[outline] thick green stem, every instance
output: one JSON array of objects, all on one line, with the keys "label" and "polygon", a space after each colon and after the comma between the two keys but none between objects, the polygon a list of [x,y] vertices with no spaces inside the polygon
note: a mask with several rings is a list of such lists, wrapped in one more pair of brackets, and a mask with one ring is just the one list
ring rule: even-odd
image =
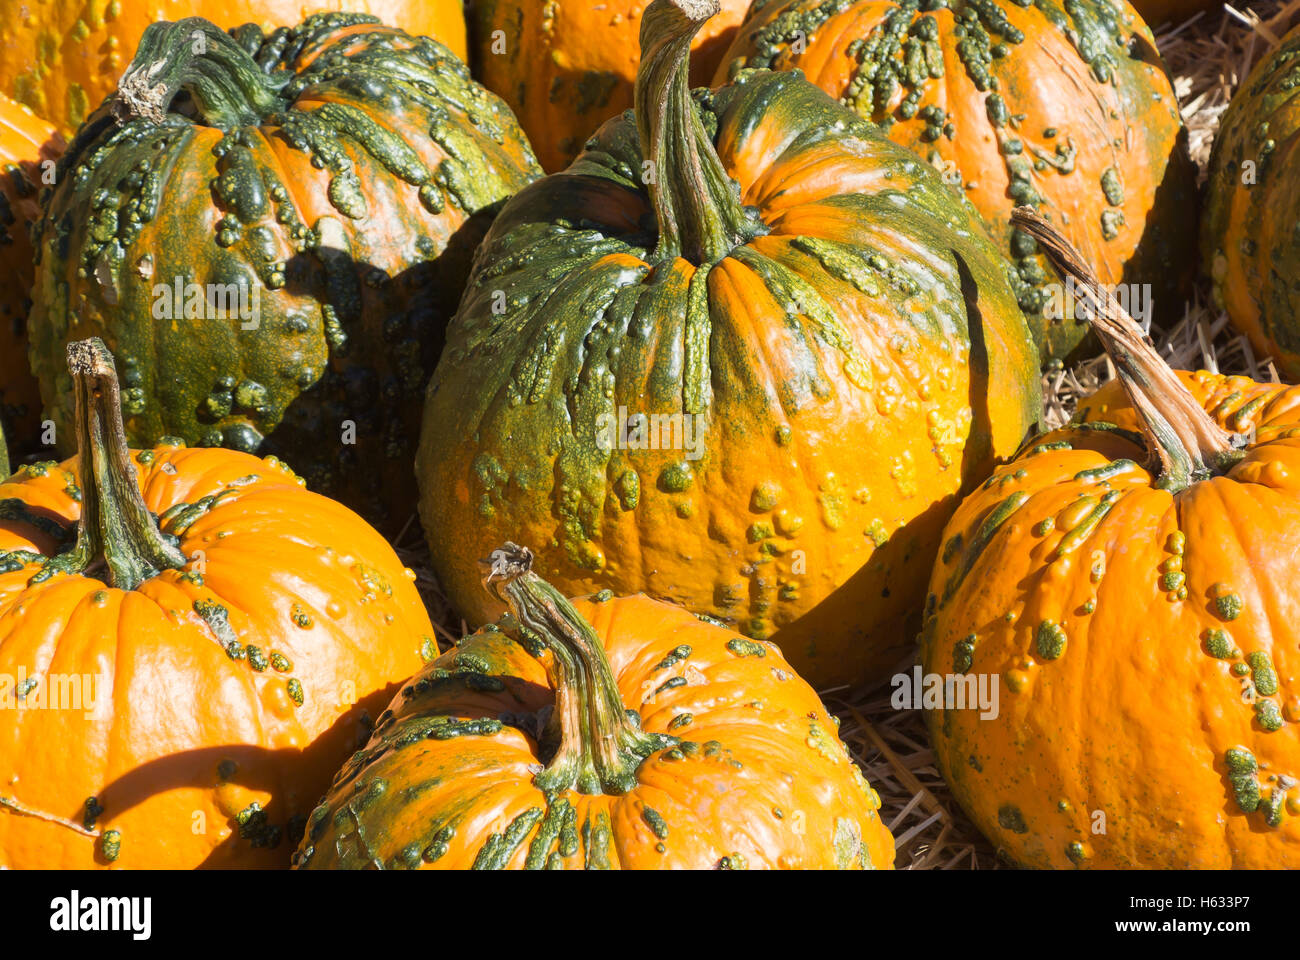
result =
[{"label": "thick green stem", "polygon": [[713,264],[763,229],[760,220],[742,204],[738,184],[727,175],[692,101],[688,80],[691,41],[704,23],[720,10],[717,0],[654,0],[643,13],[640,35],[641,60],[635,84],[635,113],[642,154],[647,163],[643,175],[658,225],[659,237],[656,255],[660,260],[682,256],[697,264]]},{"label": "thick green stem", "polygon": [[120,409],[119,385],[112,356],[102,341],[94,338],[69,344],[67,354],[74,386],[79,473],[82,498],[76,547],[50,561],[45,572],[85,573],[103,559],[108,568],[110,585],[129,591],[164,569],[182,569],[187,560],[175,544],[163,536],[144,502],[130,456]]},{"label": "thick green stem", "polygon": [[1012,225],[1033,236],[1063,278],[1073,278],[1085,300],[1083,304],[1094,330],[1114,365],[1121,382],[1139,416],[1151,452],[1160,460],[1158,487],[1175,491],[1227,469],[1241,458],[1244,441],[1219,427],[1150,343],[1138,325],[1067,240],[1031,207],[1021,206],[1012,212]]},{"label": "thick green stem", "polygon": [[174,22],[156,22],[146,28],[133,60],[120,79],[113,112],[123,122],[142,116],[161,124],[175,96],[183,90],[188,93],[196,108],[199,121],[223,129],[255,124],[281,107],[277,95],[288,77],[277,79],[265,73],[232,37],[203,18],[193,17]]},{"label": "thick green stem", "polygon": [[559,729],[559,746],[546,768],[536,778],[536,786],[550,794],[576,788],[580,793],[621,795],[636,786],[636,769],[650,753],[677,743],[676,738],[643,731],[627,712],[599,637],[562,594],[531,571],[532,554],[528,549],[508,542],[484,563],[484,587],[499,600],[506,604],[530,640],[539,642],[552,652],[551,677],[557,693],[552,719]]},{"label": "thick green stem", "polygon": [[0,481],[9,477],[11,472],[10,464],[7,447],[2,425],[0,425]]}]

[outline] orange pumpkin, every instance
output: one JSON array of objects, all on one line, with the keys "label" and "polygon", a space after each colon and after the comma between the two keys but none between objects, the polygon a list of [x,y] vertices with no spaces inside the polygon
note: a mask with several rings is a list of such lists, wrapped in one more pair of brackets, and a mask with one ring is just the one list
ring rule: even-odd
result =
[{"label": "orange pumpkin", "polygon": [[[603,122],[631,107],[639,56],[639,28],[647,0],[607,0],[598,4],[587,0],[476,0],[469,11],[476,77],[505,100],[518,117],[545,171],[554,172],[565,168],[583,148],[584,143]],[[750,0],[721,0],[721,11],[699,31],[692,45],[691,83],[708,84],[746,11]]]},{"label": "orange pumpkin", "polygon": [[612,600],[608,592],[572,603],[531,571],[532,553],[509,543],[484,563],[485,585],[512,614],[466,639],[407,683],[380,718],[373,739],[341,771],[324,801],[313,813],[295,863],[301,867],[474,869],[887,868],[894,862],[894,841],[878,816],[879,801],[837,737],[835,723],[811,688],[789,669],[775,645],[749,640],[678,608],[641,596]]},{"label": "orange pumpkin", "polygon": [[886,130],[889,137],[942,169],[948,182],[970,199],[1017,266],[1017,296],[1030,318],[1044,359],[1066,359],[1094,349],[1086,319],[1073,314],[1056,277],[1030,237],[1013,229],[1009,214],[1017,203],[1048,208],[1071,242],[1085,252],[1105,283],[1148,283],[1155,321],[1179,320],[1196,267],[1196,187],[1176,97],[1149,30],[1123,0],[1052,0],[935,4],[914,0],[761,0],[753,5],[715,79],[720,83],[744,65],[802,70],[810,80]]},{"label": "orange pumpkin", "polygon": [[33,447],[41,405],[38,383],[28,368],[26,324],[34,275],[33,252],[29,232],[31,223],[41,216],[37,194],[52,171],[52,164],[64,150],[63,140],[49,124],[35,116],[27,107],[0,95],[0,207],[0,429],[8,427],[16,449]]},{"label": "orange pumpkin", "polygon": [[135,452],[126,449],[112,357],[94,340],[71,344],[80,456],[72,461],[27,466],[0,488],[0,866],[22,868],[284,866],[306,816],[342,760],[359,745],[399,682],[433,654],[432,629],[410,577],[383,538],[343,506],[306,491],[284,464],[237,452],[170,445]]},{"label": "orange pumpkin", "polygon": [[375,14],[386,24],[402,29],[414,36],[428,36],[440,41],[463,59],[467,56],[466,33],[461,0],[225,0],[219,4],[197,0],[100,0],[91,4],[66,0],[36,4],[28,0],[0,0],[0,91],[30,106],[35,112],[65,131],[75,130],[116,86],[118,79],[131,60],[146,27],[156,21],[174,21],[201,14],[225,30],[250,22],[265,28],[292,27],[312,13],[338,11]]},{"label": "orange pumpkin", "polygon": [[[989,676],[1000,684],[997,718],[954,707],[928,714],[937,763],[961,804],[990,839],[1024,867],[1300,869],[1300,578],[1300,389],[1204,372],[1174,374],[1112,300],[1111,312],[1095,322],[1121,377],[1084,402],[1074,423],[1040,438],[963,503],[946,531],[947,544],[932,577],[922,653],[925,671],[966,682]],[[1049,227],[1023,222],[1087,286],[1097,281]]]}]

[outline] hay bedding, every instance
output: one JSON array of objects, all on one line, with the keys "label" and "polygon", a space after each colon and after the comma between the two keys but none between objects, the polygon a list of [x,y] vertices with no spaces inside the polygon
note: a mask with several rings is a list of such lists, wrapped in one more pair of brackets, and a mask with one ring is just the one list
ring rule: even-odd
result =
[{"label": "hay bedding", "polygon": [[[841,719],[840,733],[883,801],[882,817],[896,838],[898,869],[992,869],[1002,865],[995,852],[961,812],[934,764],[921,711],[897,711],[890,705],[890,687],[882,686],[868,690],[832,689],[820,691],[829,708]],[[1300,19],[1300,0],[1265,0],[1249,3],[1239,2],[1159,29],[1156,41],[1175,79],[1175,88],[1187,126],[1192,156],[1200,168],[1202,183],[1219,120],[1236,88],[1254,66]],[[1259,380],[1279,379],[1269,358],[1256,356],[1244,338],[1231,331],[1226,316],[1212,308],[1203,278],[1175,328],[1151,332],[1161,351],[1174,367],[1244,374]],[[432,573],[418,523],[413,516],[393,544],[405,563],[417,573],[417,583],[445,649],[464,633],[465,624],[455,618]],[[1045,424],[1053,427],[1067,422],[1078,400],[1115,376],[1105,357],[1044,374]]]}]

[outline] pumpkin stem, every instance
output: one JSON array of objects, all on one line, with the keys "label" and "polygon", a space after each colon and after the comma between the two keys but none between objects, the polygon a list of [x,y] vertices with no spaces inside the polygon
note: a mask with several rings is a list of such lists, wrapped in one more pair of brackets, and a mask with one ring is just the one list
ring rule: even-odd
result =
[{"label": "pumpkin stem", "polygon": [[1036,239],[1063,279],[1073,278],[1082,295],[1081,305],[1110,358],[1139,417],[1149,448],[1160,461],[1158,487],[1175,492],[1229,468],[1244,455],[1245,437],[1233,435],[1220,428],[1162,358],[1141,329],[1070,243],[1030,206],[1015,207],[1011,223]]},{"label": "pumpkin stem", "polygon": [[756,215],[742,204],[738,184],[728,176],[692,102],[688,79],[691,41],[705,22],[720,10],[717,0],[654,0],[643,13],[640,31],[641,60],[635,84],[635,113],[642,154],[647,162],[641,174],[651,200],[659,232],[656,257],[662,260],[682,256],[698,265],[715,263],[764,228]]},{"label": "pumpkin stem", "polygon": [[70,343],[66,350],[74,387],[79,473],[82,498],[77,540],[73,550],[50,561],[51,572],[86,572],[101,556],[108,567],[110,585],[129,591],[164,569],[182,569],[187,561],[177,546],[162,534],[144,502],[129,451],[120,408],[119,385],[111,353],[99,338]]},{"label": "pumpkin stem", "polygon": [[508,607],[520,625],[524,645],[538,654],[544,648],[552,651],[551,672],[557,695],[552,721],[559,726],[559,747],[547,766],[534,780],[539,789],[552,794],[575,788],[583,794],[624,794],[636,786],[636,769],[651,752],[678,743],[676,738],[643,731],[625,706],[599,637],[562,594],[531,571],[533,555],[528,549],[509,542],[483,562],[485,588]]},{"label": "pumpkin stem", "polygon": [[288,73],[278,79],[264,72],[235,39],[204,18],[193,17],[174,22],[155,22],[146,28],[133,60],[121,77],[112,109],[122,124],[140,116],[162,124],[174,98],[182,91],[189,93],[201,121],[220,130],[254,124],[281,107],[276,95],[288,79]]}]

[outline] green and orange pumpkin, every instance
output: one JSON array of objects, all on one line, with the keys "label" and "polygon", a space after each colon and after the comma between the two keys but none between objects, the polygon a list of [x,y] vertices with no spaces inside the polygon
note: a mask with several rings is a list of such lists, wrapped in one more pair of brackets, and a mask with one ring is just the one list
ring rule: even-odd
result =
[{"label": "green and orange pumpkin", "polygon": [[615,599],[605,593],[571,602],[531,571],[531,552],[509,543],[483,564],[484,584],[511,613],[467,638],[407,683],[380,717],[372,740],[349,761],[313,814],[294,862],[302,869],[603,869],[890,868],[895,844],[879,816],[880,801],[848,754],[824,705],[770,643],[752,641],[676,607],[641,596]]},{"label": "green and orange pumpkin", "polygon": [[[1095,321],[1120,377],[1083,402],[1073,422],[1036,440],[963,503],[946,530],[946,544],[932,578],[922,641],[923,670],[963,686],[991,677],[1001,691],[996,718],[951,705],[928,714],[932,745],[941,772],[974,822],[1012,861],[1031,868],[1300,868],[1300,617],[1300,579],[1300,388],[1208,373],[1173,373],[1113,300]],[[1022,220],[1069,272],[1093,290],[1096,278],[1050,227]]]},{"label": "green and orange pumpkin", "polygon": [[943,171],[951,185],[971,200],[1017,268],[1017,295],[1031,320],[1045,360],[1067,360],[1096,349],[1086,322],[1059,291],[1060,281],[1030,238],[1010,224],[1011,208],[1024,203],[1047,210],[1069,239],[1087,255],[1105,284],[1148,284],[1155,321],[1172,323],[1180,319],[1195,271],[1196,186],[1177,98],[1149,30],[1124,0],[756,0],[720,68],[715,83],[748,66],[795,69]]},{"label": "green and orange pumpkin", "polygon": [[997,457],[1011,455],[1040,414],[1037,353],[1008,281],[1011,266],[990,244],[973,210],[951,194],[932,169],[792,72],[751,71],[714,92],[687,88],[686,59],[692,34],[717,6],[706,0],[655,0],[644,14],[636,115],[606,123],[574,166],[526,188],[505,206],[485,241],[429,391],[417,464],[423,522],[439,581],[471,624],[493,621],[502,611],[471,574],[476,561],[510,536],[535,544],[538,572],[569,596],[608,589],[672,600],[779,646],[814,685],[865,681],[890,667],[911,645],[902,624],[919,607],[942,527],[962,488],[983,478]]},{"label": "green and orange pumpkin", "polygon": [[360,15],[331,14],[267,34],[248,24],[227,35],[200,18],[149,26],[116,94],[87,121],[61,161],[40,230],[30,354],[62,450],[72,442],[72,395],[62,357],[66,342],[95,334],[108,342],[122,368],[125,421],[132,443],[151,444],[165,436],[285,457],[317,488],[390,529],[410,517],[416,491],[411,469],[424,386],[441,347],[443,326],[459,298],[472,254],[499,202],[540,173],[510,110],[475,82],[447,48]]},{"label": "green and orange pumpkin", "polygon": [[1207,182],[1206,212],[1202,224],[1202,266],[1211,278],[1214,302],[1227,312],[1234,326],[1248,337],[1260,360],[1269,357],[1289,380],[1300,378],[1300,291],[1295,283],[1300,266],[1300,195],[1295,182],[1300,166],[1290,147],[1300,128],[1300,28],[1291,31],[1277,48],[1261,60],[1235,94],[1221,120],[1212,151]]},{"label": "green and orange pumpkin", "polygon": [[410,574],[380,535],[342,505],[305,490],[284,463],[229,450],[187,448],[175,442],[144,450],[128,450],[118,405],[118,383],[111,355],[94,339],[69,347],[79,453],[73,461],[28,465],[0,485],[0,839],[0,868],[285,867],[303,824],[340,763],[367,738],[372,722],[405,678],[436,654],[431,626]]}]

